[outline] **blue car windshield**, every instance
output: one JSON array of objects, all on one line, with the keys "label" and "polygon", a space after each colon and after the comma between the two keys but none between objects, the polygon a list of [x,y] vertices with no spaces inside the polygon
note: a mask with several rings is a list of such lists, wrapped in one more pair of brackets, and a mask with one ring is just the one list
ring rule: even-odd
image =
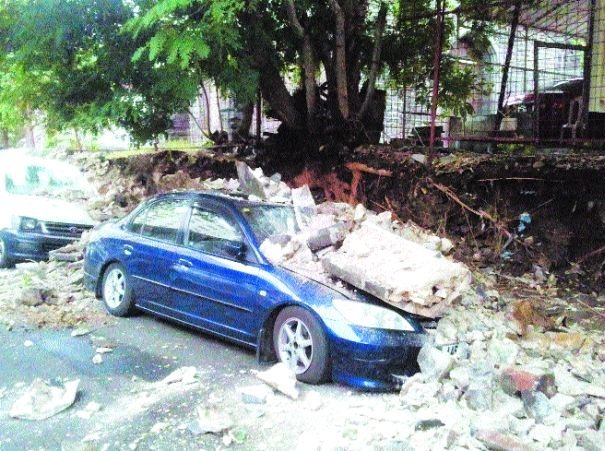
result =
[{"label": "blue car windshield", "polygon": [[290,206],[260,205],[242,206],[241,210],[259,243],[272,236],[283,235],[287,234],[292,235],[298,232],[299,230],[294,209]]}]

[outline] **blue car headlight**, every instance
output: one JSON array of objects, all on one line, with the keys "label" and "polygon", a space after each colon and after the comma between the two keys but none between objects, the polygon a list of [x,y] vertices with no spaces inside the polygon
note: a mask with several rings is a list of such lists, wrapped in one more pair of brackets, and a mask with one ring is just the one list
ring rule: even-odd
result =
[{"label": "blue car headlight", "polygon": [[370,328],[385,329],[414,332],[415,328],[404,317],[391,310],[367,303],[347,300],[334,300],[333,305],[338,312],[344,317],[346,321],[353,325]]}]

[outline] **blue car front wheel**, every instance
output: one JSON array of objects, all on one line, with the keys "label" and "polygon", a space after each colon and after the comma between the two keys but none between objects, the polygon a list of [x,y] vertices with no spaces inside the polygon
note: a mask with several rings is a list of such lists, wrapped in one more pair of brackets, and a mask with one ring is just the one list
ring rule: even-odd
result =
[{"label": "blue car front wheel", "polygon": [[125,269],[120,263],[115,263],[108,266],[103,276],[101,289],[103,301],[108,312],[115,316],[128,316],[134,312],[134,305],[131,286],[129,278]]},{"label": "blue car front wheel", "polygon": [[300,381],[315,384],[325,381],[329,373],[330,362],[327,342],[323,328],[317,319],[308,311],[299,307],[287,307],[278,314],[273,330],[273,340],[275,353],[280,361],[285,363],[293,370]]}]

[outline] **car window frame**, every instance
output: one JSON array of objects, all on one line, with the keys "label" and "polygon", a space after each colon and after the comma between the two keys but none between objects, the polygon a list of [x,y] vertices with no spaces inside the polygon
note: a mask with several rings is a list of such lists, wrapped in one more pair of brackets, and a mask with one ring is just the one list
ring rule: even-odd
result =
[{"label": "car window frame", "polygon": [[[181,246],[192,252],[198,252],[204,255],[208,255],[213,257],[246,264],[258,264],[259,261],[249,240],[240,222],[232,211],[225,206],[213,203],[195,201],[189,206],[185,221],[183,225],[183,232],[180,246]],[[245,256],[242,258],[231,257],[227,255],[221,255],[209,252],[187,245],[187,241],[190,223],[193,213],[195,209],[203,210],[225,217],[236,227],[246,248]]]},{"label": "car window frame", "polygon": [[[167,198],[157,199],[150,203],[143,205],[140,209],[133,211],[133,214],[124,226],[125,230],[132,235],[152,241],[169,245],[174,245],[178,246],[183,244],[184,234],[184,228],[187,223],[191,206],[191,200],[186,198]],[[181,219],[177,231],[177,235],[175,241],[168,241],[155,237],[144,235],[142,233],[149,210],[161,203],[165,203],[166,202],[183,202],[184,206],[187,210],[181,215]],[[132,226],[135,220],[141,216],[143,219],[143,224],[138,231],[132,230]]]}]

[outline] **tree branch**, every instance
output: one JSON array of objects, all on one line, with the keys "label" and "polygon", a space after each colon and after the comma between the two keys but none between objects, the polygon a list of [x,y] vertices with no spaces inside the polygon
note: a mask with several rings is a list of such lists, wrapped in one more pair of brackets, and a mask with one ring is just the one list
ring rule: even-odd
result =
[{"label": "tree branch", "polygon": [[347,78],[346,61],[346,46],[345,15],[343,10],[337,0],[327,0],[334,13],[335,19],[335,69],[337,88],[338,103],[340,112],[344,119],[348,119],[349,114]]},{"label": "tree branch", "polygon": [[386,18],[387,10],[386,5],[382,3],[377,17],[371,65],[368,80],[368,86],[364,100],[358,114],[358,118],[363,118],[368,110],[374,95],[376,79],[379,71],[382,46],[382,38],[386,23]]}]

